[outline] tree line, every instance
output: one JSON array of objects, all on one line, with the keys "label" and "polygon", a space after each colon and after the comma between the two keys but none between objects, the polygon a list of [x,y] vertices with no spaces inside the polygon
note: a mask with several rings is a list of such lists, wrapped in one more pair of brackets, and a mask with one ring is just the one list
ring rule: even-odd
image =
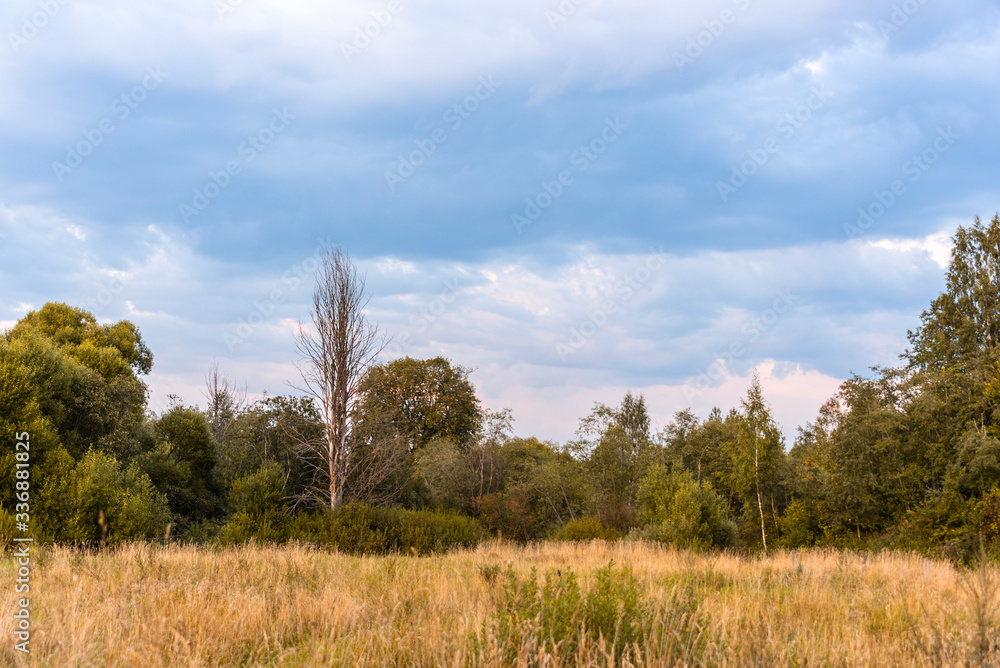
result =
[{"label": "tree line", "polygon": [[[1000,217],[957,229],[944,292],[925,309],[899,364],[849,378],[789,445],[785,443],[756,374],[739,406],[700,417],[681,409],[664,429],[654,433],[644,397],[628,392],[617,405],[596,404],[566,444],[515,435],[510,410],[487,411],[477,397],[467,369],[444,358],[379,360],[387,340],[367,317],[365,281],[347,255],[336,248],[325,257],[317,277],[310,322],[295,337],[300,357],[300,393],[251,400],[214,365],[206,374],[204,409],[175,399],[160,415],[148,411],[145,378],[152,368],[152,355],[133,323],[99,324],[90,312],[54,302],[28,314],[0,336],[0,479],[14,481],[16,433],[31,433],[32,529],[39,539],[91,545],[133,539],[239,542],[302,539],[361,549],[434,549],[496,536],[513,540],[638,538],[696,549],[734,548],[755,551],[823,545],[852,549],[905,548],[965,559],[980,546],[1000,541],[1000,378]],[[14,485],[0,486],[0,538],[13,535]]]}]

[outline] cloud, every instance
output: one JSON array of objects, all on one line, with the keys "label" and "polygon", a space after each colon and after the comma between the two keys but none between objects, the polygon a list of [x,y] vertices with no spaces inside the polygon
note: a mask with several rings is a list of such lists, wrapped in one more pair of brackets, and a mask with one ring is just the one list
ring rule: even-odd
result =
[{"label": "cloud", "polygon": [[[52,299],[88,306],[103,320],[134,319],[154,350],[153,404],[172,392],[197,395],[203,370],[214,357],[254,392],[283,392],[292,374],[294,324],[306,319],[317,250],[340,243],[362,264],[372,292],[371,313],[395,338],[394,354],[441,355],[477,369],[473,375],[489,405],[512,404],[522,430],[564,440],[595,399],[614,404],[627,387],[647,391],[666,421],[701,375],[709,378],[699,402],[736,402],[755,367],[767,370],[765,386],[785,424],[802,421],[837,380],[875,364],[893,364],[926,305],[942,288],[951,232],[977,214],[988,218],[999,206],[996,116],[1000,13],[989,0],[925,3],[901,20],[893,8],[854,0],[676,2],[584,0],[571,12],[555,1],[401,0],[395,13],[383,2],[242,1],[220,15],[214,3],[72,0],[21,48],[0,49],[0,286],[0,324]],[[844,232],[897,179],[907,188],[857,239]],[[949,128],[960,137],[913,181],[904,167]],[[295,118],[250,160],[240,147],[266,129],[277,107]],[[18,34],[39,8],[33,0],[10,0],[3,35]],[[445,133],[397,189],[385,178],[440,130]],[[185,220],[178,208],[226,171],[230,177],[198,214]],[[123,117],[115,111],[148,76],[149,67],[169,74]],[[511,221],[542,194],[551,200],[520,234]],[[85,160],[61,179],[52,166],[84,143]],[[466,110],[484,76],[502,84]],[[745,180],[723,199],[719,187],[737,170]],[[613,143],[601,138],[608,121],[628,126]],[[645,266],[653,247],[667,259],[655,269]],[[551,195],[563,170],[573,181]],[[93,140],[104,119],[115,127]]]}]

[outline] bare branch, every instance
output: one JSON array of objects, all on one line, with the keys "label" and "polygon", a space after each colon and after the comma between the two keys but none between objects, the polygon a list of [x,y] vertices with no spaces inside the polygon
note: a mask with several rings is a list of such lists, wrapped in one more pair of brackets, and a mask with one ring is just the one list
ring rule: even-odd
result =
[{"label": "bare branch", "polygon": [[[305,460],[315,462],[322,482],[312,486],[309,494],[324,499],[332,509],[343,503],[348,475],[363,465],[355,460],[355,448],[353,410],[358,400],[361,380],[387,344],[377,325],[368,321],[365,312],[368,302],[364,277],[360,275],[348,256],[339,247],[330,251],[322,260],[313,297],[310,330],[300,323],[296,337],[296,347],[302,361],[299,367],[302,385],[298,388],[316,400],[325,429],[325,439],[322,444],[304,443],[303,447],[310,451]],[[356,453],[367,457],[371,453]]]}]

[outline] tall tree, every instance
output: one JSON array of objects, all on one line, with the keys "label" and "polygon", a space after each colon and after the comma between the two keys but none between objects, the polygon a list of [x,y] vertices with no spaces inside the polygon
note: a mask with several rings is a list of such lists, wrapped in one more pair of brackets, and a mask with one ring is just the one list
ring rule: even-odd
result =
[{"label": "tall tree", "polygon": [[977,215],[971,227],[960,226],[954,236],[945,292],[935,299],[921,317],[921,327],[907,334],[912,348],[905,354],[912,366],[927,369],[936,369],[958,365],[963,368],[1000,343],[1000,237],[1000,213],[985,226]]},{"label": "tall tree", "polygon": [[755,371],[751,386],[742,402],[742,418],[739,432],[731,454],[738,492],[743,496],[745,513],[748,508],[756,508],[759,519],[763,549],[767,551],[767,535],[763,498],[766,493],[771,493],[772,513],[776,515],[773,505],[774,484],[783,452],[782,437],[763,396],[759,376]]},{"label": "tall tree", "polygon": [[300,388],[316,400],[325,428],[323,443],[303,442],[306,453],[318,461],[317,473],[321,474],[322,484],[312,487],[310,493],[334,509],[343,503],[349,470],[355,463],[351,438],[354,425],[352,413],[360,394],[362,379],[386,343],[377,325],[368,321],[365,310],[370,298],[366,293],[365,277],[361,276],[347,254],[339,248],[334,248],[323,257],[318,272],[311,315],[312,331],[300,324],[295,341],[303,362],[300,373],[304,386]]}]

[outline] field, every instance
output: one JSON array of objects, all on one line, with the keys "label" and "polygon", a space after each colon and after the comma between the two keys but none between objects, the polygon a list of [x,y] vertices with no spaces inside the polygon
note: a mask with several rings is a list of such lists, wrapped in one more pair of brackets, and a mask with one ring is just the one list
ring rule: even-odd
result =
[{"label": "field", "polygon": [[[997,656],[980,654],[980,647],[994,647],[992,613],[997,573],[990,569],[961,572],[947,563],[904,554],[861,556],[821,550],[777,553],[766,559],[723,555],[705,556],[636,543],[548,543],[524,547],[499,542],[441,556],[354,557],[295,546],[222,549],[130,545],[103,552],[83,552],[57,546],[32,553],[31,665],[58,666],[335,665],[354,666],[580,665],[780,665],[995,665]],[[553,647],[537,629],[544,620],[521,620],[516,643],[502,610],[512,599],[509,567],[522,588],[535,567],[539,580],[577,573],[582,592],[594,590],[600,572],[616,574],[618,584],[629,582],[629,570],[644,601],[635,618],[644,632],[631,646],[618,646],[598,633],[560,630],[578,641]],[[0,619],[4,664],[30,665],[13,649],[13,620],[7,612]],[[4,593],[4,610],[14,610],[13,584]],[[6,582],[14,582],[10,557],[3,559]]]}]

